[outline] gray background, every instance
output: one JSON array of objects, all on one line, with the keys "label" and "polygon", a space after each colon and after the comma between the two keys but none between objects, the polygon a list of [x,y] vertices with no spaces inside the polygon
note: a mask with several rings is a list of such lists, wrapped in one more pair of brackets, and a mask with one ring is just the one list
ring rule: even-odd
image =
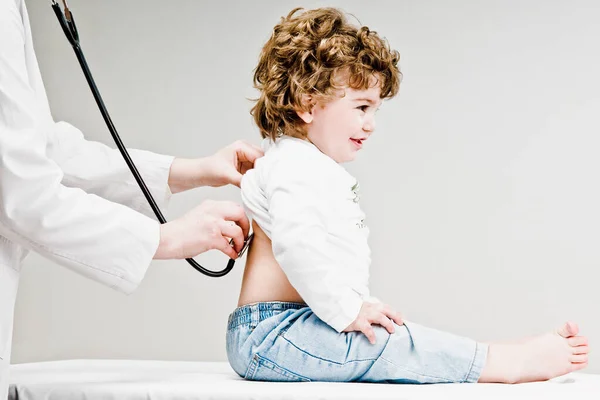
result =
[{"label": "gray background", "polygon": [[[86,56],[116,125],[126,145],[184,157],[206,156],[239,138],[259,143],[259,135],[251,120],[252,74],[260,49],[275,23],[294,7],[339,6],[382,35],[400,52],[404,79],[399,97],[385,104],[378,115],[378,131],[355,162],[346,166],[362,182],[361,204],[367,214],[373,252],[372,292],[404,313],[407,319],[481,340],[505,339],[544,332],[569,319],[576,321],[593,344],[600,341],[600,320],[597,313],[600,230],[599,145],[600,87],[598,39],[600,35],[600,6],[595,1],[403,1],[399,2],[317,1],[93,1],[71,0]],[[243,260],[228,277],[213,279],[200,275],[183,261],[154,262],[140,288],[129,298],[33,255],[26,261],[17,306],[13,363],[71,358],[114,358],[184,360],[225,360],[224,337],[227,314],[235,307],[243,269]],[[70,47],[56,21],[48,1],[30,0],[28,4],[37,53],[55,119],[70,121],[93,140],[112,143]],[[201,189],[175,196],[166,215],[172,219],[207,198],[240,200],[237,188]],[[201,264],[217,270],[224,266],[227,257],[214,251],[196,258]],[[600,372],[600,352],[594,352],[587,372]]]}]

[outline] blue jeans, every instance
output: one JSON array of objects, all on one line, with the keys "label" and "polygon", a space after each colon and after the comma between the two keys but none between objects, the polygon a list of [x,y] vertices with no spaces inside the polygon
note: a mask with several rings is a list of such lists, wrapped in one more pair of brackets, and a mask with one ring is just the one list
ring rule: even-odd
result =
[{"label": "blue jeans", "polygon": [[472,340],[407,322],[401,326],[395,325],[395,334],[389,334],[384,328],[374,325],[377,341],[373,346],[362,332],[339,333],[321,320],[304,304],[280,302],[267,302],[247,305],[238,308],[229,316],[226,343],[229,363],[240,376],[250,380],[296,382],[303,381],[411,383],[438,383],[477,382],[485,363],[487,355],[487,345]]}]

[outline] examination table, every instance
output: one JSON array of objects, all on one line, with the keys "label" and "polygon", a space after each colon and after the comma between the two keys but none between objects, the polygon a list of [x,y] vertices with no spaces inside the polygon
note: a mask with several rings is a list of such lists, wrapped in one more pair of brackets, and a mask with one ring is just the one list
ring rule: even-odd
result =
[{"label": "examination table", "polygon": [[9,400],[89,400],[104,399],[138,400],[178,399],[182,400],[203,399],[237,399],[241,400],[276,399],[365,399],[369,400],[388,399],[458,400],[475,399],[551,399],[572,400],[591,399],[600,400],[600,375],[574,373],[545,382],[512,385],[492,384],[451,384],[417,385],[350,383],[287,383],[255,382],[243,380],[224,362],[186,362],[111,360],[68,360],[17,364],[11,366]]}]

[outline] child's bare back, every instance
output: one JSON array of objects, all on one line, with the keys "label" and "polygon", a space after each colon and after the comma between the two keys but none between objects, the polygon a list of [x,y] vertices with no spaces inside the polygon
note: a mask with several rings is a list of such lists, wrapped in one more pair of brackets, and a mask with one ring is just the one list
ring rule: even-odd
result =
[{"label": "child's bare back", "polygon": [[304,303],[303,299],[293,287],[273,255],[271,240],[267,236],[257,224],[253,221],[252,226],[254,233],[254,237],[250,246],[245,267],[238,303],[238,307],[259,302],[267,302],[278,301],[287,302]]}]

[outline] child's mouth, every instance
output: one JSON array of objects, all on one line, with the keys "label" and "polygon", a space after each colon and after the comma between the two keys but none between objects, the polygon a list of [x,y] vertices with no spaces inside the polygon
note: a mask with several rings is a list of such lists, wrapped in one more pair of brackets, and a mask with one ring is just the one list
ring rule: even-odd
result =
[{"label": "child's mouth", "polygon": [[362,139],[358,139],[350,138],[351,142],[353,142],[353,143],[358,149],[362,148],[362,144],[363,140]]}]

